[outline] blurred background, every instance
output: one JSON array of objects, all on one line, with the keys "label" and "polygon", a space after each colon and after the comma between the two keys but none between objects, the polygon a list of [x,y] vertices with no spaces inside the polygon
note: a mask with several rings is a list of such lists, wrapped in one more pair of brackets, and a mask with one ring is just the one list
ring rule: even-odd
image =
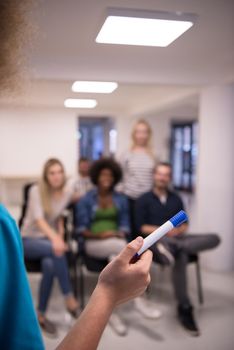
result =
[{"label": "blurred background", "polygon": [[[233,309],[234,228],[234,187],[233,183],[234,165],[233,155],[234,109],[234,2],[230,0],[95,0],[39,0],[31,3],[26,17],[31,24],[32,38],[23,48],[27,57],[24,74],[14,93],[0,96],[0,188],[1,200],[17,220],[21,210],[23,185],[39,177],[44,163],[49,157],[57,157],[64,163],[67,173],[72,176],[77,173],[77,163],[80,155],[93,160],[107,154],[118,158],[129,146],[132,126],[140,117],[146,119],[153,128],[153,148],[158,160],[171,161],[173,166],[173,184],[183,197],[190,219],[190,232],[216,232],[222,237],[222,243],[217,250],[206,253],[202,258],[205,303],[199,310],[205,333],[198,339],[190,339],[174,326],[167,311],[164,319],[155,323],[138,324],[126,338],[119,338],[107,328],[99,349],[113,349],[111,342],[126,349],[143,346],[149,349],[184,348],[201,349],[208,348],[230,350],[233,345],[232,325],[234,320]],[[191,13],[197,16],[194,26],[167,47],[156,47],[103,44],[94,42],[109,7]],[[102,81],[118,82],[118,87],[113,93],[107,94],[72,92],[71,87],[75,80]],[[65,108],[64,101],[69,98],[92,98],[98,102],[95,108]],[[166,301],[157,281],[153,297],[157,302],[157,287],[162,300],[170,310],[170,302]],[[55,343],[47,339],[49,350]],[[194,272],[191,272],[191,289],[193,285]],[[168,282],[165,278],[162,282],[167,287]]]}]

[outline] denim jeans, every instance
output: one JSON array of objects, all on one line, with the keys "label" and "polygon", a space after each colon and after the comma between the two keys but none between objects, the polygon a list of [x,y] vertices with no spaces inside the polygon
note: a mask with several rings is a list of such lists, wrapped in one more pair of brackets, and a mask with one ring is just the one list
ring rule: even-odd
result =
[{"label": "denim jeans", "polygon": [[71,288],[68,269],[67,261],[65,255],[59,256],[55,255],[52,248],[52,243],[48,239],[44,238],[35,238],[26,237],[23,238],[24,254],[25,258],[30,260],[34,260],[41,259],[42,278],[40,284],[39,290],[39,294],[38,311],[43,314],[46,311],[53,284],[54,277],[58,277],[59,285],[64,296],[68,296],[71,292]]}]

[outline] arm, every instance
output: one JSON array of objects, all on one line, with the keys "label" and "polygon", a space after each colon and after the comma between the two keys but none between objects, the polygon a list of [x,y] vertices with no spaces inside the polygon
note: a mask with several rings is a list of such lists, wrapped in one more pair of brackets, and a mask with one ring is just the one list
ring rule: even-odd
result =
[{"label": "arm", "polygon": [[[188,225],[186,222],[178,227],[173,228],[172,230],[167,233],[167,236],[170,237],[177,236],[184,233],[188,230]],[[142,225],[141,229],[143,234],[147,235],[151,233],[158,228],[158,226],[150,225]]]},{"label": "arm", "polygon": [[124,195],[119,195],[120,197],[120,204],[118,207],[118,231],[117,236],[123,237],[127,235],[125,234],[129,234],[130,230],[129,215],[129,209],[127,197]]},{"label": "arm", "polygon": [[[167,236],[169,237],[173,237],[178,236],[185,233],[188,229],[188,223],[185,223],[180,226],[173,229],[169,232],[168,232]],[[177,211],[184,210],[184,205],[182,200],[178,195],[177,199],[178,203],[177,204]]]},{"label": "arm", "polygon": [[[44,350],[42,338],[34,308],[30,289],[26,273],[23,255],[22,243],[19,231],[15,222],[5,208],[0,203],[0,264],[1,268],[0,281],[1,288],[0,307],[1,312],[0,319],[0,329],[1,347],[8,349],[25,349]],[[11,326],[11,330],[9,334],[9,323]]]},{"label": "arm", "polygon": [[66,249],[66,247],[62,239],[58,236],[58,232],[55,231],[47,222],[44,216],[44,212],[42,206],[38,186],[34,186],[30,189],[29,196],[29,205],[32,213],[33,219],[35,223],[38,228],[44,235],[46,237],[52,242],[53,249],[56,255],[62,255]]},{"label": "arm", "polygon": [[64,240],[64,236],[65,232],[64,227],[64,218],[62,215],[58,220],[58,233],[60,238]]},{"label": "arm", "polygon": [[40,230],[52,243],[54,253],[58,256],[60,256],[64,254],[64,253],[67,249],[67,247],[63,240],[63,238],[48,224],[44,218],[40,218],[35,221],[37,226]]},{"label": "arm", "polygon": [[91,216],[91,207],[89,203],[88,195],[83,196],[80,200],[76,205],[76,224],[78,231],[78,233],[83,234],[84,234],[85,238],[86,236],[88,239],[91,234],[90,230]]},{"label": "arm", "polygon": [[188,230],[188,225],[189,224],[185,223],[183,224],[178,227],[173,228],[172,230],[168,232],[167,236],[172,237],[180,235],[184,233]]},{"label": "arm", "polygon": [[143,244],[143,239],[140,237],[128,244],[124,250],[103,270],[99,277],[98,283],[87,306],[73,328],[58,347],[57,350],[93,350],[97,349],[98,344],[109,318],[113,310],[116,306],[129,300],[143,293],[150,282],[150,278],[149,271],[152,259],[152,253],[149,251],[145,252],[135,264],[131,264],[131,259]]},{"label": "arm", "polygon": [[144,235],[148,235],[152,233],[152,232],[158,228],[158,226],[153,225],[149,225],[145,224],[141,226],[141,231]]},{"label": "arm", "polygon": [[157,226],[148,225],[147,203],[145,200],[145,199],[144,195],[137,199],[135,206],[135,213],[136,229],[144,235],[147,235],[151,233],[156,227]]},{"label": "arm", "polygon": [[97,234],[93,234],[90,230],[84,230],[82,233],[85,238],[90,239],[104,239],[106,238],[120,236],[120,232],[110,231],[101,232]]}]

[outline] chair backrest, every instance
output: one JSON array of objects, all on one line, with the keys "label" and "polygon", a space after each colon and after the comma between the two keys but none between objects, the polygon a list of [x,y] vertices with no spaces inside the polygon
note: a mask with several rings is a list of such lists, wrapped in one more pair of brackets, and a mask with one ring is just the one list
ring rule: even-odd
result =
[{"label": "chair backrest", "polygon": [[29,192],[31,187],[36,183],[34,182],[30,183],[29,183],[25,185],[24,184],[23,191],[23,203],[22,205],[20,218],[18,223],[20,230],[22,227],[23,223],[26,213],[28,205]]}]

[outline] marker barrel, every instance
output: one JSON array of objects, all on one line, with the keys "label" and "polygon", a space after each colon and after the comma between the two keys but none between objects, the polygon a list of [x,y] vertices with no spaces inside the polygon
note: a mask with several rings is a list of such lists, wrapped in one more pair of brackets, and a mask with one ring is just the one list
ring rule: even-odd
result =
[{"label": "marker barrel", "polygon": [[144,241],[143,245],[139,251],[138,251],[137,255],[141,255],[144,252],[151,246],[155,243],[167,233],[174,228],[173,224],[169,221],[168,221],[162,225],[154,231],[148,236],[144,239]]},{"label": "marker barrel", "polygon": [[182,210],[181,210],[169,220],[161,226],[154,231],[144,239],[144,241],[143,245],[136,255],[138,256],[145,252],[148,248],[154,244],[161,238],[171,230],[176,227],[187,221],[188,221],[188,217],[186,213]]}]

